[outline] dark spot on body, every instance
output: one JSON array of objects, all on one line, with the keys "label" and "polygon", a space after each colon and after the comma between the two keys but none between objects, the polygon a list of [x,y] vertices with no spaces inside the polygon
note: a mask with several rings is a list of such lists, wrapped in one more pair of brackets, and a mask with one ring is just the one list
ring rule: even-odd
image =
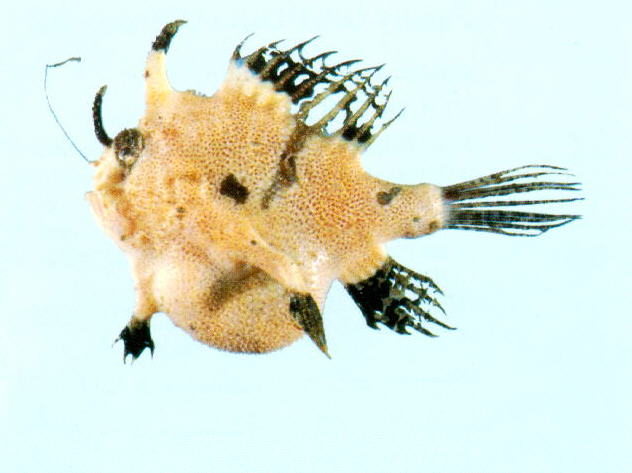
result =
[{"label": "dark spot on body", "polygon": [[250,242],[252,246],[256,246],[257,244],[258,243],[254,240],[251,240]]},{"label": "dark spot on body", "polygon": [[238,181],[234,174],[231,173],[223,179],[220,185],[220,194],[231,198],[238,204],[244,204],[247,199],[249,194],[249,190],[243,185]]},{"label": "dark spot on body", "polygon": [[163,137],[167,140],[174,140],[178,138],[179,138],[181,133],[176,128],[170,127],[165,127],[160,130],[160,131]]},{"label": "dark spot on body", "polygon": [[199,182],[201,178],[200,174],[197,172],[193,171],[189,171],[182,175],[180,178],[190,183],[195,184]]},{"label": "dark spot on body", "polygon": [[401,187],[394,186],[396,187],[392,187],[387,191],[381,191],[377,193],[377,200],[380,205],[386,205],[390,204],[393,199],[402,191]]},{"label": "dark spot on body", "polygon": [[140,155],[145,145],[143,134],[136,128],[124,129],[114,138],[114,148],[116,157],[120,163],[127,167],[131,167]]},{"label": "dark spot on body", "polygon": [[429,223],[428,228],[428,232],[431,233],[437,231],[440,227],[440,225],[438,221],[437,220],[433,220],[433,221]]}]

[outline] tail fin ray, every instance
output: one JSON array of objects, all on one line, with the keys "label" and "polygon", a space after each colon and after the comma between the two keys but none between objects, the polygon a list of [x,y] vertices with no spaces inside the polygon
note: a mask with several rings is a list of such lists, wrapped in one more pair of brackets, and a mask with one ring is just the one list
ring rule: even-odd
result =
[{"label": "tail fin ray", "polygon": [[525,200],[485,200],[494,197],[540,191],[579,191],[579,182],[538,181],[543,176],[573,176],[563,168],[547,165],[528,165],[503,171],[443,188],[443,196],[451,209],[445,228],[485,232],[514,236],[536,236],[580,218],[580,215],[558,214],[505,210],[501,207],[510,207],[574,202],[583,198],[560,198]]}]

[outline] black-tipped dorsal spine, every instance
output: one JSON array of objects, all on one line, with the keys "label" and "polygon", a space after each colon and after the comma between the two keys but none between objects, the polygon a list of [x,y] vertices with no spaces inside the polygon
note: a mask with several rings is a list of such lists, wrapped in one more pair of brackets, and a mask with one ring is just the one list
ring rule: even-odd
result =
[{"label": "black-tipped dorsal spine", "polygon": [[[332,133],[349,141],[355,141],[367,147],[374,141],[377,136],[395,120],[401,112],[395,117],[383,125],[377,133],[372,133],[372,128],[375,121],[382,116],[384,110],[390,98],[390,92],[383,95],[383,88],[387,84],[388,79],[375,86],[371,84],[371,78],[383,67],[377,66],[355,70],[330,82],[329,86],[311,100],[304,102],[299,110],[298,117],[304,120],[314,108],[329,96],[340,93],[344,93],[343,97],[322,117],[312,126],[324,132],[328,124],[344,111],[345,115],[342,126]],[[360,91],[367,97],[354,112],[351,108],[351,104],[358,98]],[[363,124],[357,124],[370,106],[373,110],[372,114]],[[377,102],[380,96],[384,96],[382,104]]]},{"label": "black-tipped dorsal spine", "polygon": [[[313,87],[319,82],[328,82],[326,76],[331,72],[324,64],[325,58],[334,52],[327,52],[312,58],[305,58],[302,54],[302,49],[317,37],[313,37],[286,50],[280,50],[276,48],[280,41],[276,41],[258,49],[249,55],[242,57],[241,50],[244,40],[236,48],[232,56],[233,60],[242,62],[252,73],[259,75],[262,80],[273,83],[275,90],[289,93],[294,104],[303,99],[310,97],[313,93]],[[319,73],[315,71],[313,65],[320,60],[323,70]],[[299,76],[308,76],[300,84],[294,83]],[[294,53],[298,54],[298,60],[291,57]]]},{"label": "black-tipped dorsal spine", "polygon": [[177,20],[166,25],[159,34],[154,41],[152,45],[152,50],[154,51],[167,53],[172,39],[177,32],[180,26],[187,22],[183,20]]},{"label": "black-tipped dorsal spine", "polygon": [[335,74],[337,80],[328,80],[329,86],[323,91],[319,93],[312,99],[301,104],[297,117],[304,120],[306,119],[310,111],[317,106],[328,97],[333,94],[336,94],[343,91],[348,92],[344,84],[361,71],[356,70],[341,76]]},{"label": "black-tipped dorsal spine", "polygon": [[344,121],[343,126],[339,129],[337,133],[349,141],[358,140],[360,143],[365,142],[370,138],[370,133],[365,133],[370,129],[371,125],[363,131],[360,131],[366,123],[359,127],[357,125],[358,121],[370,106],[375,110],[373,114],[376,118],[380,116],[388,100],[390,93],[387,96],[385,103],[381,105],[377,105],[376,98],[387,83],[389,79],[388,78],[380,84],[373,87],[373,92],[367,93],[367,97],[357,110],[352,114],[347,116]]},{"label": "black-tipped dorsal spine", "polygon": [[251,33],[245,37],[235,48],[231,56],[231,60],[236,61],[240,61],[243,59],[241,55],[241,49],[246,41],[255,33]]},{"label": "black-tipped dorsal spine", "polygon": [[301,98],[305,98],[303,95],[298,98],[295,98],[294,95],[298,89],[299,86],[295,83],[296,78],[302,75],[307,75],[311,77],[314,73],[305,68],[304,64],[288,61],[288,67],[280,73],[274,85],[275,90],[279,92],[284,92],[290,95],[292,102],[296,104]]},{"label": "black-tipped dorsal spine", "polygon": [[[286,50],[276,50],[276,43],[274,43],[274,49],[271,53],[271,58],[267,60],[265,65],[259,74],[263,80],[267,80],[276,84],[280,77],[281,67],[285,65],[290,68],[297,64],[302,64],[304,68],[308,66],[305,59],[300,54],[303,48],[309,43],[316,39],[314,36],[313,38],[298,44],[291,48]],[[300,62],[297,63],[290,57],[295,51],[299,53]]]},{"label": "black-tipped dorsal spine", "polygon": [[[324,63],[325,58],[336,52],[331,51],[309,59],[314,62],[318,60],[322,60],[322,69],[320,72],[310,71],[309,78],[304,80],[297,85],[296,89],[291,95],[293,103],[297,103],[304,99],[307,99],[313,96],[316,87],[321,84],[326,85],[331,83],[334,78],[340,77],[339,70],[344,67],[347,67],[360,61],[358,60],[350,60],[339,63],[333,66],[326,66]],[[313,107],[322,100],[323,96],[318,102],[311,105],[314,101],[304,102],[301,106],[299,113],[309,104]]]},{"label": "black-tipped dorsal spine", "polygon": [[104,85],[99,90],[95,96],[92,108],[92,112],[95,135],[101,144],[107,147],[111,146],[113,141],[108,135],[103,126],[102,113],[102,107],[103,97],[108,87]]},{"label": "black-tipped dorsal spine", "polygon": [[[438,286],[429,278],[413,271],[396,262],[391,257],[384,264],[373,276],[354,284],[349,284],[345,287],[362,312],[368,325],[373,328],[377,328],[378,322],[401,334],[408,334],[407,328],[411,328],[428,336],[436,336],[421,324],[422,319],[447,329],[453,329],[432,316],[429,311],[421,307],[421,303],[436,308],[444,312],[439,302],[431,294],[443,294]],[[409,299],[407,292],[415,297]]]},{"label": "black-tipped dorsal spine", "polygon": [[[328,51],[309,58],[303,57],[303,49],[317,37],[315,37],[282,51],[276,47],[281,41],[273,42],[245,56],[240,55],[243,41],[233,51],[232,59],[246,67],[264,81],[272,82],[276,91],[287,93],[294,104],[300,104],[296,118],[305,123],[310,112],[327,98],[333,95],[342,94],[338,102],[310,127],[313,131],[326,133],[326,126],[341,113],[346,113],[341,128],[331,133],[350,141],[355,141],[367,147],[393,120],[386,123],[374,134],[371,130],[374,123],[382,115],[391,94],[382,93],[388,79],[376,85],[371,84],[371,79],[382,66],[362,68],[343,73],[340,71],[360,61],[351,59],[328,67],[325,60],[336,51]],[[358,109],[352,110],[351,104],[360,97],[361,92],[365,97]],[[369,108],[373,108],[373,113],[362,123],[358,123]],[[325,88],[316,92],[319,85]]]},{"label": "black-tipped dorsal spine", "polygon": [[[232,56],[233,60],[242,62],[251,72],[258,75],[264,81],[272,82],[275,86],[275,90],[284,91],[291,95],[298,86],[293,82],[299,75],[306,75],[311,77],[315,74],[311,67],[316,58],[306,59],[301,54],[302,49],[316,38],[315,37],[298,44],[287,50],[278,50],[277,45],[282,41],[276,41],[269,44],[258,49],[254,52],[244,57],[241,56],[241,48],[245,40],[240,43],[235,49]],[[300,58],[297,60],[292,59],[291,55],[296,52]],[[322,55],[317,57],[321,59],[327,55]]]},{"label": "black-tipped dorsal spine", "polygon": [[280,41],[276,41],[266,46],[260,48],[253,53],[243,58],[244,63],[253,73],[258,74],[264,69],[267,62],[266,57],[266,53],[273,49]]},{"label": "black-tipped dorsal spine", "polygon": [[[363,69],[355,71],[347,80],[356,79],[360,82],[351,81],[352,88],[348,90],[345,86],[346,81],[339,82],[340,91],[337,89],[333,90],[333,94],[342,91],[346,92],[343,96],[330,111],[325,114],[319,121],[313,125],[317,128],[324,128],[344,109],[346,113],[345,123],[352,114],[349,107],[351,103],[357,99],[357,94],[361,91],[366,91],[370,84],[370,78],[383,66]],[[364,77],[361,73],[367,71],[371,72]],[[333,133],[338,135],[338,132]]]},{"label": "black-tipped dorsal spine", "polygon": [[[370,126],[363,130],[361,129],[359,133],[360,137],[360,142],[366,147],[370,146],[396,119],[400,117],[404,110],[405,109],[401,109],[395,116],[383,124],[378,131],[370,135]],[[380,117],[386,104],[386,102],[382,107],[377,109],[375,117]],[[374,119],[373,117],[370,122],[372,127]],[[387,101],[390,96],[389,94]]]},{"label": "black-tipped dorsal spine", "polygon": [[[565,169],[548,165],[529,165],[503,171],[479,178],[443,188],[443,197],[450,206],[450,214],[446,228],[487,232],[515,236],[537,236],[549,230],[566,224],[579,218],[578,215],[540,213],[504,210],[499,207],[510,207],[572,202],[582,198],[519,200],[511,200],[489,201],[483,200],[488,198],[539,191],[579,191],[578,182],[537,181],[538,177],[554,175],[569,175]],[[525,169],[533,169],[535,172],[518,172]],[[514,182],[512,181],[526,180],[526,182]]]},{"label": "black-tipped dorsal spine", "polygon": [[[335,52],[329,51],[312,58],[305,59],[301,62],[295,62],[292,66],[281,72],[278,80],[275,85],[275,90],[279,91],[283,91],[290,95],[292,102],[296,104],[301,100],[306,99],[312,96],[314,91],[314,86],[326,76],[328,72],[324,70],[319,73],[314,72],[310,67],[317,61],[324,61],[324,59]],[[297,85],[296,78],[304,75],[309,76]]]}]

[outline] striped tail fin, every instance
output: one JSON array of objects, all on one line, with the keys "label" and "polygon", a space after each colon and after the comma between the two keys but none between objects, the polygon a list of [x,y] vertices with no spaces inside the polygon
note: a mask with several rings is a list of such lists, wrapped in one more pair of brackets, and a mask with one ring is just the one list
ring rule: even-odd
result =
[{"label": "striped tail fin", "polygon": [[[497,197],[540,191],[579,191],[579,182],[558,182],[558,176],[572,176],[566,169],[548,165],[528,165],[499,172],[483,177],[442,188],[444,197],[450,208],[449,218],[444,228],[487,232],[513,236],[537,236],[553,228],[559,227],[580,218],[580,215],[562,214],[553,214],[515,210],[508,210],[512,207],[574,202],[583,198],[554,198],[530,200],[498,200]],[[542,177],[557,176],[552,180],[540,180]]]}]

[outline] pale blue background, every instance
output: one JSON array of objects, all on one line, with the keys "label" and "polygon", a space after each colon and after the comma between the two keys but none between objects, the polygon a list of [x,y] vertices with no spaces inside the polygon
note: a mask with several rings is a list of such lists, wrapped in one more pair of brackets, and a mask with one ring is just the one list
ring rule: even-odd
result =
[{"label": "pale blue background", "polygon": [[[0,150],[2,163],[0,195],[2,266],[0,285],[0,472],[289,472],[632,472],[632,362],[630,308],[630,179],[632,155],[632,12],[625,1],[484,1],[360,2],[320,1],[309,7],[297,2],[154,2],[144,5],[116,0],[92,5],[75,2],[15,2],[3,7]],[[363,160],[371,173],[396,181],[447,184],[529,162],[569,166],[584,183],[586,201],[574,207],[585,219],[536,239],[514,239],[463,232],[442,232],[425,239],[391,244],[391,254],[405,265],[432,276],[447,293],[443,301],[457,332],[442,332],[439,339],[371,331],[342,287],[335,285],[326,304],[325,320],[332,361],[325,358],[307,340],[265,357],[225,354],[194,342],[161,314],[151,323],[157,350],[153,360],[146,354],[132,366],[121,363],[122,346],[110,346],[132,312],[134,297],[127,260],[95,224],[82,194],[90,189],[92,170],[75,153],[49,116],[42,92],[43,65],[79,54],[84,62],[53,71],[49,91],[61,120],[83,151],[95,159],[101,150],[91,131],[90,105],[96,89],[108,83],[103,115],[110,134],[134,125],[143,112],[143,63],[152,40],[166,22],[179,18],[190,20],[173,42],[168,65],[174,87],[212,93],[221,81],[232,49],[247,33],[256,32],[251,47],[280,37],[295,41],[322,34],[312,52],[338,48],[341,58],[364,57],[369,65],[386,62],[394,92],[390,114],[405,106],[407,111],[371,148]]]}]

